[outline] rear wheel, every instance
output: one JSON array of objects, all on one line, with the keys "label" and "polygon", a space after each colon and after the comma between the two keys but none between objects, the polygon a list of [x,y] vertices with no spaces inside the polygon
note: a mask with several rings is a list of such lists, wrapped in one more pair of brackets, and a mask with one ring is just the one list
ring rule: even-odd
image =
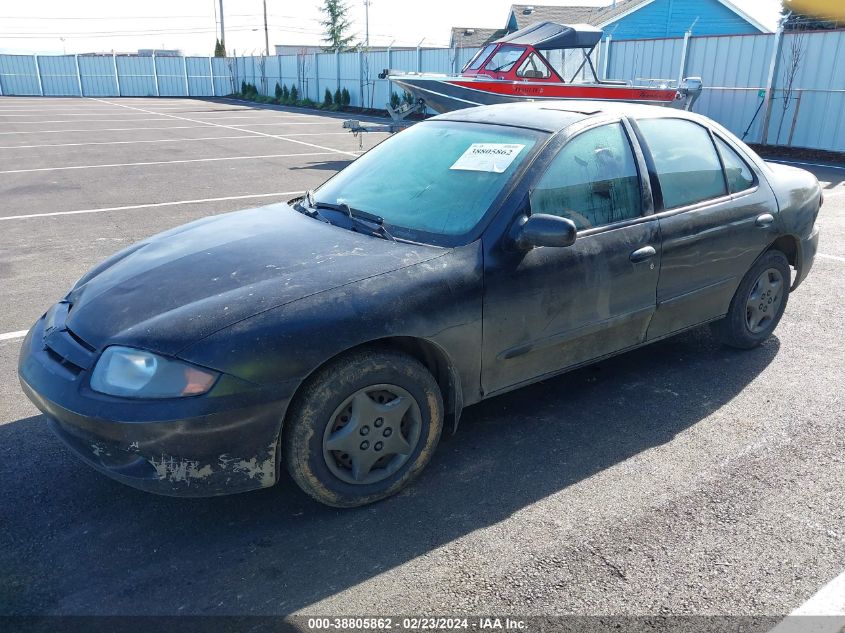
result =
[{"label": "rear wheel", "polygon": [[429,371],[414,358],[390,351],[361,351],[343,357],[331,363],[312,377],[294,402],[284,430],[283,447],[286,464],[291,476],[306,493],[322,503],[336,507],[352,507],[374,502],[396,493],[409,483],[427,464],[439,440],[443,422],[443,405],[438,385]]},{"label": "rear wheel", "polygon": [[781,251],[773,250],[764,254],[744,277],[731,303],[728,313],[725,318],[714,325],[714,331],[724,344],[741,349],[751,349],[758,346],[769,337],[777,326],[785,310],[788,301],[791,279],[789,264],[785,255]]}]

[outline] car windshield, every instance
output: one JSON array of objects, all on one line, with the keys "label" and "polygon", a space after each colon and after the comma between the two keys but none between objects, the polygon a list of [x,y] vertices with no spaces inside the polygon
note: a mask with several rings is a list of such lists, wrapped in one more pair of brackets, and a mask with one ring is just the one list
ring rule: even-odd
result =
[{"label": "car windshield", "polygon": [[446,245],[461,243],[461,237],[468,237],[479,224],[516,172],[540,144],[543,134],[537,131],[473,123],[432,121],[417,124],[385,141],[347,167],[315,192],[314,199],[318,204],[343,205],[379,216],[397,237]]}]

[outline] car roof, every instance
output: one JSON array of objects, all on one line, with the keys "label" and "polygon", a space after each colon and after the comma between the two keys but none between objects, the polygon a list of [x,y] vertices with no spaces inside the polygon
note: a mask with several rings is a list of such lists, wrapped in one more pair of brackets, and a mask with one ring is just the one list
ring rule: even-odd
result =
[{"label": "car roof", "polygon": [[574,124],[589,118],[612,115],[645,118],[662,118],[667,117],[697,120],[696,116],[682,110],[668,107],[613,101],[562,100],[557,101],[545,101],[523,102],[476,107],[458,110],[437,116],[432,120],[472,122],[528,128],[554,133],[567,128]]}]

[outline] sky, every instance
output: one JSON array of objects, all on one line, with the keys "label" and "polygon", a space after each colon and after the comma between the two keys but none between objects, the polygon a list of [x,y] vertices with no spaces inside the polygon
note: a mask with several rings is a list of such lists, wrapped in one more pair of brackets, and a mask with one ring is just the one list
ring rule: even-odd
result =
[{"label": "sky", "polygon": [[[134,52],[141,48],[180,49],[187,54],[212,55],[218,28],[219,0],[26,0],[0,0],[0,52],[55,54],[93,52]],[[369,0],[369,28],[371,45],[422,46],[448,46],[451,27],[504,27],[511,0]],[[322,36],[320,0],[266,0],[271,54],[275,44],[319,44]],[[264,47],[262,0],[223,0],[228,53],[246,54],[259,53]],[[733,0],[737,5],[764,24],[774,27],[779,12],[780,0]],[[365,0],[347,0],[353,32],[363,41],[365,27]],[[536,4],[601,6],[610,4],[610,0],[543,0]]]}]

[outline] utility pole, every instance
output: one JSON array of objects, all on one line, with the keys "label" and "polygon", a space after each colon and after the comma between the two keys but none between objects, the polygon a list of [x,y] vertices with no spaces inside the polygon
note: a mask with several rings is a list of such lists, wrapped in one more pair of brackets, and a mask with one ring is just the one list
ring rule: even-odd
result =
[{"label": "utility pole", "polygon": [[225,49],[225,36],[224,17],[223,4],[223,0],[219,0],[220,14],[220,25],[221,43]]},{"label": "utility pole", "polygon": [[269,56],[269,37],[268,33],[267,10],[267,4],[266,0],[263,0],[263,12],[264,22],[265,44],[265,56]]},{"label": "utility pole", "polygon": [[365,47],[369,48],[370,43],[369,36],[369,12],[370,0],[364,0],[365,12]]}]

